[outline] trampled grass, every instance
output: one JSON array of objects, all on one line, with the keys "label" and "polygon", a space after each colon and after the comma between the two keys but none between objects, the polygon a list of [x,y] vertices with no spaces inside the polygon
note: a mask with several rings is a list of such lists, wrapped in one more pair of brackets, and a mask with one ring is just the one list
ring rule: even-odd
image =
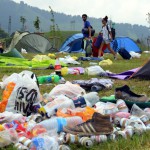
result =
[{"label": "trampled grass", "polygon": [[[149,140],[150,138],[150,132],[148,132],[141,135],[136,135],[131,138],[126,140],[122,138],[117,140],[118,141],[110,141],[103,143],[97,144],[93,146],[92,150],[149,150],[150,148]],[[113,65],[101,67],[105,70],[108,70],[112,72],[117,73],[138,67],[142,66],[150,57],[150,54],[142,54],[141,59],[124,60],[119,56],[118,55],[118,60],[113,60],[113,56],[109,54],[105,54],[105,59],[109,58],[113,61]],[[114,81],[114,85],[112,89],[108,90],[100,91],[99,94],[100,97],[105,96],[109,96],[113,94],[114,94],[114,89],[117,87],[122,86],[126,84],[130,86],[131,90],[138,94],[147,94],[150,98],[150,81],[148,80],[133,79],[131,80],[123,80],[125,81],[119,80],[112,80]],[[22,71],[24,69],[8,68],[0,68],[0,78],[1,80],[4,75],[10,75],[15,72],[18,73]],[[64,77],[65,79],[69,81],[81,79],[86,80],[93,78],[93,76],[89,76],[85,74],[86,75],[68,75]],[[41,85],[40,88],[41,94],[47,93],[51,92],[49,91],[55,86],[53,85]],[[55,70],[32,70],[37,76],[46,75],[47,75],[54,71]],[[82,146],[78,145],[70,145],[73,150],[83,150],[87,149]],[[84,67],[88,67],[89,66],[89,62],[82,62],[80,66]],[[26,54],[28,55],[23,55],[30,60],[34,57],[33,53],[32,55]],[[10,146],[6,148],[3,148],[9,150],[14,148]],[[0,99],[2,95],[2,90],[0,90]],[[97,78],[101,78],[103,77],[99,77]]]}]

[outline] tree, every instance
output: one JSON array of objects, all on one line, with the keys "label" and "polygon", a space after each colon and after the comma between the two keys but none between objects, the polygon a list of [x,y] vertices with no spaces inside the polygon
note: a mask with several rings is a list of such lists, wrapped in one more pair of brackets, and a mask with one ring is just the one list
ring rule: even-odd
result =
[{"label": "tree", "polygon": [[149,25],[149,29],[150,27],[150,13],[146,14],[147,16],[147,18],[146,19]]},{"label": "tree", "polygon": [[21,31],[25,31],[25,28],[26,18],[23,16],[20,17],[20,22],[22,23],[22,27]]},{"label": "tree", "polygon": [[34,26],[37,31],[38,32],[39,32],[40,26],[40,20],[38,16],[37,16],[35,21],[34,22]]},{"label": "tree", "polygon": [[0,28],[0,38],[5,38],[9,37],[8,33],[5,32],[5,31]]},{"label": "tree", "polygon": [[52,6],[49,6],[51,15],[52,17],[50,21],[52,22],[52,26],[51,24],[50,29],[51,31],[53,36],[55,36],[55,30],[56,32],[55,25],[55,21],[54,12],[52,8],[50,7]]}]

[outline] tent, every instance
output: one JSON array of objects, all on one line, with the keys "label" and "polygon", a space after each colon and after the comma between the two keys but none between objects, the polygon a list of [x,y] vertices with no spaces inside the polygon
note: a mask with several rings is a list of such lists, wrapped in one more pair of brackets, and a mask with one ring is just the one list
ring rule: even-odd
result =
[{"label": "tent", "polygon": [[40,35],[33,33],[26,32],[22,33],[16,32],[14,36],[8,49],[8,51],[9,51],[14,48],[15,48],[19,51],[21,52],[21,49],[25,49],[28,53],[48,53],[50,51],[51,45],[49,41],[47,39]]},{"label": "tent", "polygon": [[130,78],[138,78],[150,80],[150,60],[148,60],[146,64],[142,67],[137,70],[138,71],[134,73]]},{"label": "tent", "polygon": [[144,66],[132,69],[133,70],[128,70],[117,74],[113,73],[108,73],[107,76],[113,78],[122,80],[136,78],[150,80],[150,60],[148,60],[146,64]]},{"label": "tent", "polygon": [[84,51],[81,47],[82,43],[83,35],[82,33],[77,33],[79,34],[75,34],[67,38],[63,44],[62,45],[60,49],[58,50],[61,52],[84,52]]},{"label": "tent", "polygon": [[5,52],[4,50],[4,53],[0,54],[0,56],[13,57],[20,58],[24,58],[14,47],[12,50]]},{"label": "tent", "polygon": [[137,44],[130,38],[128,37],[119,37],[115,38],[115,40],[111,43],[111,47],[116,51],[117,51],[122,48],[126,49],[129,53],[130,52],[133,51],[137,53],[141,53],[141,51]]},{"label": "tent", "polygon": [[[68,38],[66,40],[62,45],[60,49],[59,50],[59,51],[64,52],[83,52],[85,51],[81,48],[83,35],[82,33],[77,33],[79,34],[75,34]],[[129,52],[133,51],[139,53],[141,52],[140,48],[138,46],[133,40],[128,37],[119,37],[115,38],[111,44],[111,47],[117,52],[120,48],[124,48],[125,49]],[[109,52],[106,48],[105,52]]]}]

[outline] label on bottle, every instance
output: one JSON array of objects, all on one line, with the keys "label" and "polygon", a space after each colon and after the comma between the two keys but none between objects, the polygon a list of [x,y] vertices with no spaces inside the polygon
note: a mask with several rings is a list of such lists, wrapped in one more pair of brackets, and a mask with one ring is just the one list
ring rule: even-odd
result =
[{"label": "label on bottle", "polygon": [[55,67],[55,70],[61,70],[61,65],[55,65],[54,69]]},{"label": "label on bottle", "polygon": [[77,97],[79,98],[75,98],[73,101],[76,108],[79,107],[83,108],[87,106],[86,103],[85,99],[83,98],[85,97]]}]

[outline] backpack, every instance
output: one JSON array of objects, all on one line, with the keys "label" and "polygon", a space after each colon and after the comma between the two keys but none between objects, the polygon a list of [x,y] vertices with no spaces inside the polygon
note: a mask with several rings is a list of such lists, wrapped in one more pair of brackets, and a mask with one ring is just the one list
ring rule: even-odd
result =
[{"label": "backpack", "polygon": [[118,52],[122,57],[124,59],[131,59],[131,55],[130,54],[126,49],[122,48],[118,50]]},{"label": "backpack", "polygon": [[110,33],[112,34],[112,38],[114,41],[115,37],[116,33],[115,34],[115,29],[113,28],[111,28],[111,32],[109,31],[108,24],[106,27],[108,31],[108,38]]}]

